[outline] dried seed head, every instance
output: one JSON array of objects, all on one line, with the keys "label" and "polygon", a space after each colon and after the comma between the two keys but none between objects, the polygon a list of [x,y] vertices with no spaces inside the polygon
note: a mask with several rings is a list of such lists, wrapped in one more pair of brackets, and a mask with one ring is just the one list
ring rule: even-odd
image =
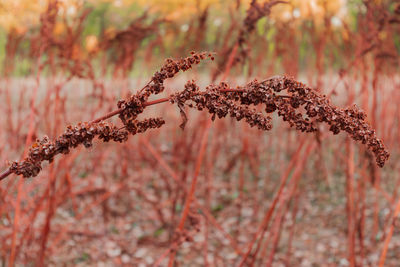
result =
[{"label": "dried seed head", "polygon": [[[389,157],[389,154],[381,140],[377,138],[375,131],[366,120],[366,114],[355,105],[344,109],[334,106],[328,98],[317,91],[297,81],[290,77],[285,76],[279,77],[279,76],[260,82],[254,80],[245,86],[240,88],[242,92],[230,94],[230,98],[239,100],[243,104],[256,104],[264,103],[266,112],[272,112],[276,110],[281,117],[297,130],[305,132],[312,132],[317,131],[317,123],[322,122],[327,123],[334,134],[338,134],[341,130],[347,132],[353,140],[366,144],[368,149],[375,154],[377,164],[382,168]],[[281,91],[289,94],[285,96],[280,95]],[[304,107],[305,112],[299,108]]]},{"label": "dried seed head", "polygon": [[171,78],[181,71],[186,71],[192,68],[193,65],[197,65],[203,60],[208,58],[213,59],[212,54],[208,52],[196,53],[198,52],[191,52],[191,56],[184,58],[176,60],[171,59],[167,59],[161,69],[154,74],[149,85],[146,86],[139,96],[141,100],[146,101],[151,94],[158,94],[164,91],[164,81],[169,78]]},{"label": "dried seed head", "polygon": [[252,127],[256,127],[262,130],[270,130],[272,127],[271,118],[262,114],[254,109],[251,109],[247,106],[236,103],[235,100],[227,98],[225,93],[222,91],[228,88],[227,83],[221,83],[218,85],[211,85],[207,87],[205,92],[201,92],[194,81],[188,81],[185,86],[185,88],[182,92],[175,94],[171,99],[171,103],[177,103],[180,110],[183,121],[182,125],[186,125],[187,118],[183,107],[186,106],[200,110],[207,109],[212,116],[213,121],[216,117],[221,118],[227,117],[227,115],[239,121],[243,119]]},{"label": "dried seed head", "polygon": [[[289,77],[283,76],[278,76],[260,82],[255,80],[244,86],[233,89],[227,83],[214,84],[207,86],[205,91],[201,91],[194,81],[188,81],[183,91],[170,96],[170,103],[177,103],[183,121],[180,127],[184,128],[187,121],[187,117],[184,108],[185,106],[199,110],[206,110],[212,115],[212,119],[229,116],[239,121],[243,119],[252,127],[256,127],[261,130],[270,130],[272,126],[272,118],[248,106],[257,105],[263,104],[267,113],[275,112],[297,130],[304,132],[317,132],[317,123],[323,122],[329,125],[329,130],[336,134],[342,131],[348,132],[351,138],[364,144],[375,156],[377,164],[382,167],[389,158],[389,154],[381,140],[376,137],[375,131],[366,120],[366,114],[354,105],[344,109],[332,105],[329,99],[315,90]],[[118,106],[121,110],[119,116],[125,127],[119,128],[112,124],[104,122],[94,123],[79,123],[75,126],[67,126],[66,131],[52,142],[47,136],[35,142],[29,150],[28,156],[22,162],[11,162],[9,172],[26,177],[34,177],[41,171],[41,163],[46,160],[51,162],[56,154],[68,154],[70,149],[82,144],[88,148],[92,146],[93,139],[97,137],[104,142],[112,141],[119,142],[125,142],[130,134],[135,134],[144,132],[148,129],[161,127],[165,122],[162,118],[152,118],[141,121],[136,119],[146,106],[145,102],[150,95],[159,93],[164,90],[163,83],[165,79],[172,77],[180,71],[190,69],[193,64],[197,64],[203,59],[211,56],[204,53],[197,54],[193,52],[190,57],[176,61],[169,59],[159,72],[155,73],[150,83],[142,91],[126,100],[119,101]],[[282,95],[283,91],[287,95]]]},{"label": "dried seed head", "polygon": [[[317,124],[323,122],[329,125],[329,130],[336,134],[345,131],[355,140],[367,145],[368,149],[375,154],[377,165],[382,167],[390,155],[381,140],[376,137],[375,131],[366,120],[366,114],[355,105],[344,109],[334,106],[326,96],[322,95],[317,91],[289,77],[283,76],[277,76],[261,82],[256,80],[236,89],[231,88],[225,83],[207,86],[205,91],[201,91],[193,80],[187,82],[183,91],[172,96],[170,101],[177,104],[181,114],[182,120],[181,128],[185,126],[187,119],[184,106],[200,110],[207,109],[213,120],[217,117],[222,118],[228,115],[239,121],[243,119],[252,127],[256,126],[259,130],[270,130],[272,126],[272,118],[248,107],[254,105],[264,104],[266,113],[277,111],[278,115],[292,127],[299,131],[306,132],[314,132],[318,130]],[[285,91],[288,95],[281,95]]]},{"label": "dried seed head", "polygon": [[22,162],[11,162],[9,169],[11,172],[26,178],[37,176],[41,169],[41,162],[48,160],[50,163],[57,154],[68,154],[71,148],[74,148],[81,144],[88,148],[92,146],[93,139],[96,137],[104,142],[112,141],[121,143],[128,140],[128,135],[145,132],[148,129],[161,127],[165,122],[159,118],[152,118],[142,121],[135,121],[135,131],[119,128],[113,124],[104,122],[96,123],[79,123],[75,126],[68,126],[64,133],[53,141],[50,141],[48,137],[46,136],[34,143],[30,149],[27,157]]}]

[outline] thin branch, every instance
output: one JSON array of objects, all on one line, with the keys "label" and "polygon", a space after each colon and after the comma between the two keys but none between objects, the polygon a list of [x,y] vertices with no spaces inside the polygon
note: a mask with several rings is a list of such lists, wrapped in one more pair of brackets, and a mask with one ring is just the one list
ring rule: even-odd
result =
[{"label": "thin branch", "polygon": [[[375,156],[378,166],[382,167],[390,156],[381,139],[377,138],[375,131],[369,124],[365,122],[366,114],[355,106],[342,109],[331,104],[328,98],[309,87],[289,77],[274,76],[261,82],[255,80],[242,87],[234,89],[223,83],[208,86],[205,91],[201,91],[194,81],[187,81],[184,90],[161,99],[145,102],[150,94],[163,91],[163,85],[159,83],[145,94],[140,104],[136,102],[138,98],[134,96],[123,105],[118,104],[120,108],[82,125],[77,126],[88,132],[84,135],[79,134],[80,138],[71,142],[61,139],[67,146],[60,146],[68,153],[69,149],[82,143],[86,146],[91,146],[91,141],[94,137],[93,131],[102,131],[106,130],[105,141],[112,140],[120,142],[126,141],[129,132],[137,133],[143,132],[149,128],[157,128],[166,123],[161,119],[149,119],[137,124],[141,126],[136,126],[136,122],[130,122],[129,119],[135,119],[137,115],[143,112],[143,108],[149,106],[167,102],[176,103],[180,109],[183,121],[183,127],[187,119],[183,108],[185,105],[200,110],[207,109],[213,116],[213,120],[217,115],[220,119],[228,115],[235,118],[239,121],[244,118],[251,127],[256,126],[261,130],[270,130],[272,126],[272,118],[248,107],[252,105],[265,104],[267,113],[277,112],[290,126],[301,132],[317,132],[316,122],[325,122],[330,126],[329,130],[335,134],[345,130],[354,141],[362,141]],[[62,153],[46,138],[41,145],[51,147],[49,153],[44,150],[40,150],[43,155],[36,154],[32,159],[31,155],[21,163],[14,162],[12,167],[0,174],[0,181],[14,172],[25,177],[37,176],[41,169],[40,163],[45,160],[51,161],[56,154]],[[120,118],[128,130],[120,133],[115,132],[115,125],[106,127],[96,124],[119,114],[124,115]],[[179,63],[180,68],[185,69],[190,58]],[[89,131],[84,125],[88,125],[95,129]],[[298,112],[299,106],[303,106],[305,110]],[[109,128],[114,129],[112,133],[114,137],[110,136]],[[287,95],[279,95],[281,91],[286,91]],[[234,96],[228,93],[239,93]],[[67,139],[70,137],[67,133],[67,137],[60,136]],[[171,61],[166,62],[175,66]],[[81,130],[73,128],[77,131]]]}]

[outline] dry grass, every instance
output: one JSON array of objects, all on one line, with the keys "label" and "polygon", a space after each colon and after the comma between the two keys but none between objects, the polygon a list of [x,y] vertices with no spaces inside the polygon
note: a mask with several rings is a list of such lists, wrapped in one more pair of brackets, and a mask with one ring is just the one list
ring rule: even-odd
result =
[{"label": "dry grass", "polygon": [[[297,57],[293,47],[299,44],[294,19],[275,27],[286,30],[275,37],[278,48],[269,60],[263,48],[266,43],[253,29],[259,19],[270,14],[272,6],[283,1],[272,1],[263,5],[254,0],[242,21],[233,20],[212,46],[216,54],[196,53],[179,60],[169,59],[149,78],[127,79],[137,57],[153,59],[169,49],[159,33],[160,24],[169,22],[144,16],[133,21],[128,28],[117,32],[113,39],[105,35],[97,51],[92,51],[90,57],[76,56],[89,10],[84,10],[76,19],[67,21],[68,35],[54,37],[52,28],[57,19],[57,3],[53,2],[42,16],[41,29],[31,36],[9,36],[6,65],[19,57],[29,56],[36,63],[30,78],[14,78],[11,70],[6,71],[0,84],[1,118],[0,161],[11,160],[0,184],[0,258],[3,265],[67,266],[100,264],[122,266],[233,266],[397,266],[400,251],[399,214],[399,124],[400,78],[395,74],[398,67],[393,62],[398,56],[390,41],[396,33],[396,9],[391,14],[384,4],[365,1],[365,12],[360,14],[359,23],[370,31],[354,33],[344,24],[350,39],[341,43],[346,51],[339,52],[345,65],[337,76],[323,67],[332,59],[323,55],[327,48],[338,45],[336,36],[326,24],[321,32],[308,27],[316,57],[306,69],[288,59]],[[206,31],[210,8],[195,18],[189,33]],[[265,78],[274,73],[279,57],[286,58],[281,65],[296,78],[282,75],[256,80],[242,73]],[[22,54],[18,47],[25,37],[31,41],[30,55]],[[134,37],[143,40],[150,36],[152,40],[144,48],[128,41]],[[189,38],[182,46],[202,48],[197,38]],[[113,79],[106,77],[107,68],[115,74]],[[159,55],[154,53],[154,46],[162,47]],[[91,57],[101,57],[101,67]],[[181,46],[172,53],[182,56]],[[386,32],[387,40],[383,43],[381,32]],[[204,61],[190,72],[181,73]],[[153,68],[156,63],[149,62],[145,67]],[[216,64],[207,60],[216,57]]]}]

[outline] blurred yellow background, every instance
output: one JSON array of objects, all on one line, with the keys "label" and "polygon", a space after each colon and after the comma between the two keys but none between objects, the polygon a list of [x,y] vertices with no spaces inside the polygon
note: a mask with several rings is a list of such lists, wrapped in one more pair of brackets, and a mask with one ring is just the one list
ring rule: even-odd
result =
[{"label": "blurred yellow background", "polygon": [[[122,9],[133,5],[138,6],[143,10],[147,10],[151,13],[157,13],[162,15],[165,19],[172,20],[184,20],[201,11],[208,7],[213,9],[213,11],[220,11],[222,15],[227,12],[231,8],[236,8],[238,0],[137,0],[89,0],[85,1],[79,0],[59,0],[60,12],[64,13],[69,16],[74,16],[82,5],[89,5],[94,7],[106,4],[110,5],[117,9]],[[276,20],[286,20],[292,18],[305,18],[314,20],[318,23],[322,23],[325,15],[338,17],[336,19],[344,19],[346,14],[346,0],[311,0],[307,1],[301,0],[291,0],[285,5],[277,5],[271,15],[271,19]],[[38,24],[40,20],[40,13],[46,9],[48,0],[38,0],[34,1],[30,0],[0,0],[0,26],[7,31],[12,30],[19,32],[23,32],[34,25]],[[245,10],[250,5],[251,0],[241,0],[241,5]],[[259,1],[260,4],[266,1]]]}]

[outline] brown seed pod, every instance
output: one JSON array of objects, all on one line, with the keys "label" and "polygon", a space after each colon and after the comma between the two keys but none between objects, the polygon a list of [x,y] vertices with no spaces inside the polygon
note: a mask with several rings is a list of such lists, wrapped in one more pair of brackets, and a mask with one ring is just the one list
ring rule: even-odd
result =
[{"label": "brown seed pod", "polygon": [[[266,105],[265,112],[272,112],[276,110],[281,117],[297,130],[304,132],[313,132],[317,130],[316,124],[323,122],[329,125],[329,130],[336,134],[342,131],[347,132],[353,140],[358,141],[366,145],[369,150],[374,153],[378,166],[383,167],[385,163],[389,158],[389,154],[381,140],[377,138],[375,131],[372,127],[366,120],[366,114],[355,105],[344,109],[334,106],[328,98],[317,91],[297,81],[290,77],[285,76],[279,77],[279,76],[260,82],[255,80],[243,87],[239,88],[238,92],[234,93],[230,93],[230,98],[238,100],[242,104],[252,104],[256,105],[262,103]],[[285,91],[288,95],[280,95]],[[305,112],[301,111],[300,107],[304,108]]]},{"label": "brown seed pod", "polygon": [[8,170],[18,175],[21,175],[26,178],[37,176],[41,169],[41,163],[48,160],[50,163],[57,154],[68,154],[71,148],[74,148],[82,144],[87,148],[91,147],[94,138],[96,137],[104,142],[112,141],[121,143],[128,140],[128,135],[131,134],[142,133],[149,129],[161,127],[165,122],[159,118],[153,118],[140,121],[130,122],[126,128],[119,128],[113,124],[104,122],[96,123],[79,123],[75,126],[68,126],[64,133],[51,142],[47,136],[37,141],[31,146],[27,157],[22,162],[12,162]]},{"label": "brown seed pod", "polygon": [[[366,114],[355,105],[344,109],[334,106],[326,96],[288,76],[276,76],[260,82],[255,80],[241,87],[232,88],[226,83],[222,82],[217,85],[212,84],[206,87],[205,91],[201,91],[193,80],[186,83],[183,91],[174,94],[167,98],[157,100],[152,103],[145,102],[150,95],[162,92],[165,79],[172,77],[180,71],[184,71],[211,55],[206,53],[193,53],[190,57],[179,60],[167,60],[165,65],[156,73],[148,84],[140,91],[126,100],[122,100],[117,103],[119,109],[91,122],[78,123],[74,126],[68,126],[64,133],[53,141],[46,137],[35,142],[30,149],[27,157],[22,162],[12,162],[8,170],[0,175],[0,180],[12,173],[26,177],[36,176],[41,171],[41,163],[46,160],[51,162],[56,154],[68,154],[70,149],[82,144],[87,148],[92,146],[92,141],[96,137],[104,142],[112,141],[119,142],[125,142],[130,134],[142,133],[151,128],[159,128],[166,122],[160,118],[151,118],[141,121],[136,119],[146,106],[169,101],[178,105],[182,119],[181,128],[184,129],[187,121],[187,116],[184,110],[185,106],[199,110],[206,110],[212,115],[212,119],[229,116],[239,121],[243,119],[252,127],[256,127],[261,130],[270,130],[272,126],[272,118],[249,106],[264,105],[266,113],[275,112],[292,127],[299,131],[306,132],[314,132],[318,130],[317,123],[327,123],[332,134],[337,134],[343,131],[347,132],[351,138],[364,144],[375,155],[378,166],[383,167],[390,156],[381,140],[377,138],[375,131],[366,120]],[[120,128],[110,123],[102,122],[104,120],[118,114],[124,126]]]}]

